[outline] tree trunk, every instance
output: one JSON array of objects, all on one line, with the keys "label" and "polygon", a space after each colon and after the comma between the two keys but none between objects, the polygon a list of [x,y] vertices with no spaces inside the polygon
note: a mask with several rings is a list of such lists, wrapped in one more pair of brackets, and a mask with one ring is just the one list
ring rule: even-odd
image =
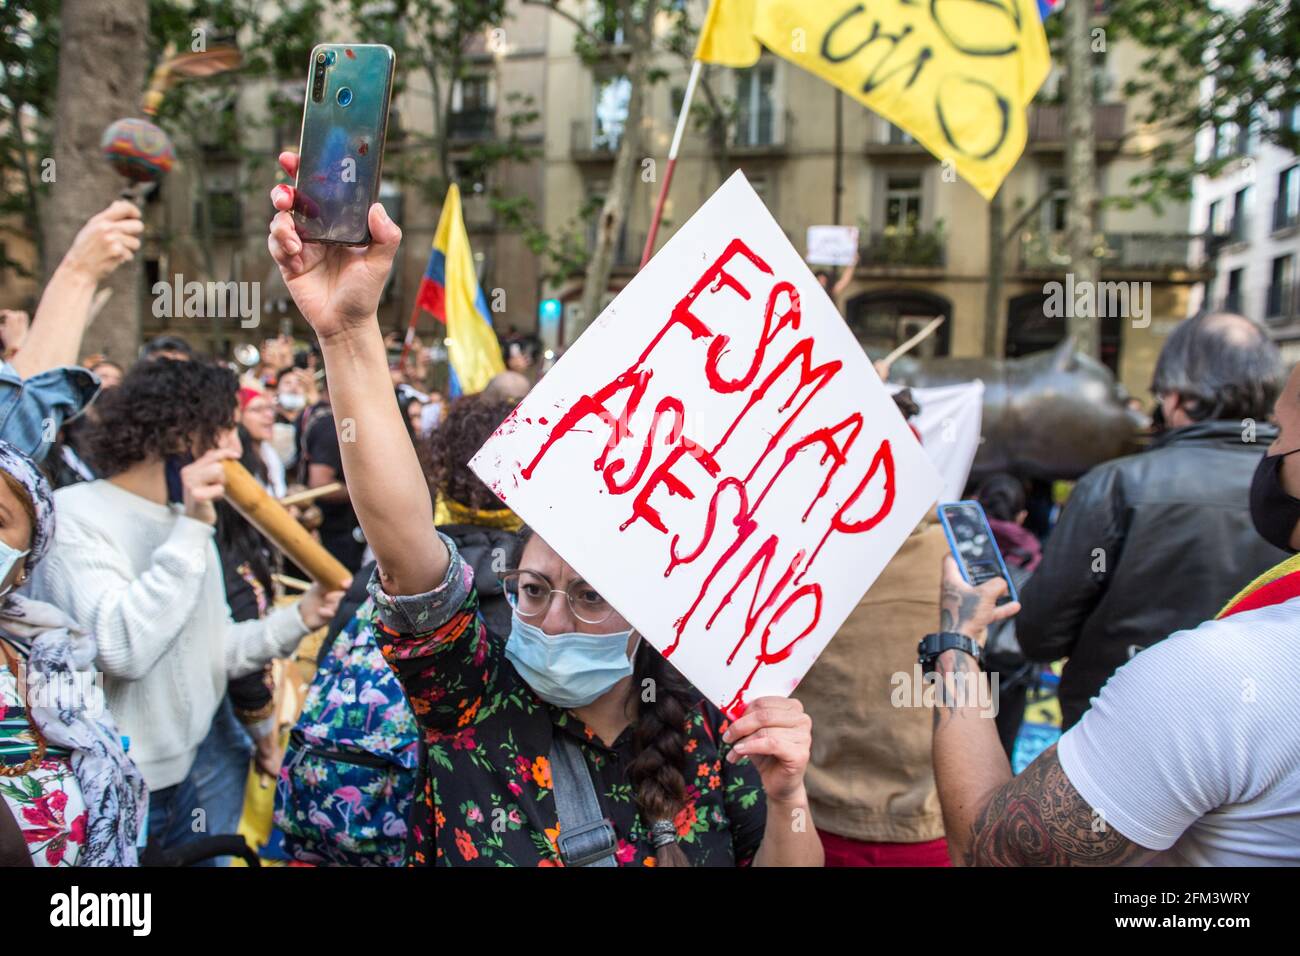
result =
[{"label": "tree trunk", "polygon": [[[147,66],[148,6],[146,0],[63,0],[60,17],[61,31],[54,137],[55,180],[43,216],[47,279],[86,220],[112,202],[126,183],[100,156],[100,138],[106,126],[117,118],[142,115],[140,105]],[[138,252],[132,262],[118,268],[107,285],[114,292],[85,336],[82,353],[100,351],[125,364],[133,360],[139,345],[141,297],[142,255]]]},{"label": "tree trunk", "polygon": [[1003,190],[999,189],[989,203],[988,217],[988,240],[989,246],[985,303],[984,356],[992,358],[1002,357],[1005,347],[1005,332],[1002,319],[1003,312],[1001,304],[1003,289],[1005,254],[1005,241],[1004,232],[1005,210]]},{"label": "tree trunk", "polygon": [[[1095,137],[1093,118],[1093,65],[1089,31],[1092,4],[1076,0],[1064,6],[1067,77],[1066,121],[1066,173],[1069,196],[1067,210],[1067,245],[1076,289],[1091,287],[1094,294],[1084,299],[1094,303],[1099,269],[1095,253],[1095,227],[1093,217],[1096,206]],[[1095,358],[1100,358],[1100,332],[1096,309],[1080,309],[1076,306],[1067,310],[1067,331],[1075,336],[1078,350]]]},{"label": "tree trunk", "polygon": [[582,299],[581,331],[598,316],[613,267],[616,247],[626,221],[635,183],[639,159],[645,155],[642,143],[642,124],[654,26],[654,11],[648,8],[637,22],[628,14],[623,20],[631,26],[626,32],[631,47],[628,74],[631,86],[627,114],[608,189],[597,223],[594,245],[586,269]]}]

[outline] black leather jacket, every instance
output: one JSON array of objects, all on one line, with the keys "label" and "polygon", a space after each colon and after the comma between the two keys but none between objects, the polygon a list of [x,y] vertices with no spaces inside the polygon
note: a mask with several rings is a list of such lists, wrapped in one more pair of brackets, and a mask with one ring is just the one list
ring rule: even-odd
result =
[{"label": "black leather jacket", "polygon": [[1244,442],[1241,421],[1207,421],[1166,432],[1147,451],[1099,465],[1080,479],[1046,545],[1043,560],[1021,593],[1023,609],[1017,619],[1017,636],[1025,655],[1032,660],[1049,661],[1068,656],[1059,691],[1065,729],[1076,723],[1110,675],[1137,652],[1182,629],[1192,628],[1211,618],[1251,579],[1288,556],[1258,537],[1249,514],[1249,490],[1256,465],[1276,436],[1274,426],[1258,424],[1254,442]]}]

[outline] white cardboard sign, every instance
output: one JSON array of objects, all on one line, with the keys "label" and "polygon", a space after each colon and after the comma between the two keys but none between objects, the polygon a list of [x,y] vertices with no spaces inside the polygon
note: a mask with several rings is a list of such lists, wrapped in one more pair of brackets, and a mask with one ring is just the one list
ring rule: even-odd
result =
[{"label": "white cardboard sign", "polygon": [[760,696],[789,694],[938,495],[943,484],[837,310],[742,174],[737,172],[704,204],[571,347],[472,459],[470,468],[712,701],[734,715]]},{"label": "white cardboard sign", "polygon": [[807,254],[806,261],[815,265],[827,265],[840,266],[852,264],[857,253],[859,240],[859,228],[850,226],[821,225],[807,227]]}]

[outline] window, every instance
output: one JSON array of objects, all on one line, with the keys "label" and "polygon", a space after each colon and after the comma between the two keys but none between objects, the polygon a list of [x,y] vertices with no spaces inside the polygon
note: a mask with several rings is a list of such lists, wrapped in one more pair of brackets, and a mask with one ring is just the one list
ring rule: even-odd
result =
[{"label": "window", "polygon": [[620,142],[628,111],[631,92],[631,83],[628,77],[620,75],[606,78],[598,82],[595,94],[593,147],[599,149],[616,150]]},{"label": "window", "polygon": [[1047,180],[1047,189],[1048,197],[1044,206],[1044,232],[1049,233],[1060,233],[1065,231],[1067,227],[1067,214],[1069,195],[1065,176],[1060,174],[1051,174]]},{"label": "window", "polygon": [[455,82],[452,92],[450,130],[453,135],[464,138],[489,138],[493,135],[495,123],[494,99],[492,77],[487,75],[465,77]]},{"label": "window", "polygon": [[1300,220],[1300,163],[1283,171],[1278,178],[1277,200],[1275,205],[1273,229],[1281,229],[1296,225]]},{"label": "window", "polygon": [[1237,191],[1233,197],[1233,216],[1230,228],[1230,237],[1233,242],[1242,242],[1247,241],[1249,224],[1248,219],[1253,202],[1253,188],[1248,186]]},{"label": "window", "polygon": [[737,79],[737,100],[738,110],[736,134],[736,144],[743,146],[768,146],[774,144],[775,65],[767,62],[739,72]]},{"label": "window", "polygon": [[1290,254],[1273,259],[1271,281],[1267,299],[1266,316],[1270,318],[1289,315],[1294,310],[1295,304],[1294,286],[1295,256]]},{"label": "window", "polygon": [[914,138],[904,130],[894,124],[888,123],[888,129],[887,140],[890,145],[910,145],[916,142]]},{"label": "window", "polygon": [[887,227],[900,232],[915,232],[919,227],[921,211],[921,181],[919,175],[890,175],[887,180],[885,207],[885,222]]},{"label": "window", "polygon": [[1209,204],[1207,230],[1211,236],[1223,236],[1227,234],[1227,226],[1225,208],[1223,201],[1217,200]]},{"label": "window", "polygon": [[1241,312],[1241,298],[1243,275],[1243,268],[1238,268],[1230,271],[1227,277],[1227,289],[1223,304],[1224,311]]}]

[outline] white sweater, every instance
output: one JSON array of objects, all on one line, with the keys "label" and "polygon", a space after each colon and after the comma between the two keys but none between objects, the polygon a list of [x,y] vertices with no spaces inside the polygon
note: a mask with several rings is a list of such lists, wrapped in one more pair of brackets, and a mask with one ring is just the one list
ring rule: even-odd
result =
[{"label": "white sweater", "polygon": [[124,735],[130,736],[130,753],[152,791],[183,782],[226,691],[227,679],[255,672],[273,657],[288,655],[308,631],[295,606],[277,610],[261,620],[233,623],[225,597],[223,574],[212,527],[183,515],[178,508],[161,505],[102,480],[65,487],[55,493],[56,530],[52,549],[33,570],[31,595],[64,610],[97,638],[97,667],[103,671],[108,706]]}]

